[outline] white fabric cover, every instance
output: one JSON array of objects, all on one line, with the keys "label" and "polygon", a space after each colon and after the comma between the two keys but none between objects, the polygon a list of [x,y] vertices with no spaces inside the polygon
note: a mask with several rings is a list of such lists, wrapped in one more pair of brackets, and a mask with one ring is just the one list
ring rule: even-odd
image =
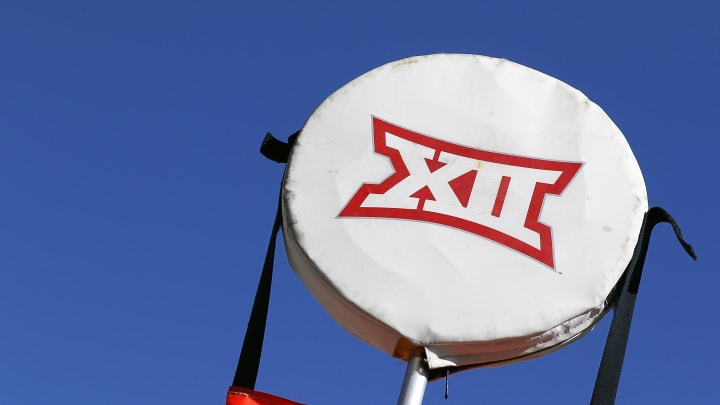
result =
[{"label": "white fabric cover", "polygon": [[360,76],[331,95],[311,115],[301,131],[288,162],[283,189],[283,233],[290,264],[306,286],[335,320],[358,338],[394,356],[406,359],[414,348],[424,347],[431,368],[470,364],[491,365],[545,353],[584,334],[608,311],[607,299],[630,260],[648,204],[641,171],[622,133],[599,107],[574,88],[547,75],[509,61],[477,55],[441,54],[409,58],[385,65]]}]

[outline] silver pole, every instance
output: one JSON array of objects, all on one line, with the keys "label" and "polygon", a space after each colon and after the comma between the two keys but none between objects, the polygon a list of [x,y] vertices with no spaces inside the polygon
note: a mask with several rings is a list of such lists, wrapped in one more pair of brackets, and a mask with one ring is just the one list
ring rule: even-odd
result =
[{"label": "silver pole", "polygon": [[426,362],[422,352],[415,352],[409,359],[405,374],[401,391],[397,404],[400,405],[421,405],[428,379],[428,372]]}]

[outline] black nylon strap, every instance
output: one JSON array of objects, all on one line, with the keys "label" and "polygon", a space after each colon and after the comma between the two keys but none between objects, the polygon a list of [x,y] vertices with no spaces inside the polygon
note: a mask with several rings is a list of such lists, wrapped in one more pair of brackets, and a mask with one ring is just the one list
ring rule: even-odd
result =
[{"label": "black nylon strap", "polygon": [[274,138],[272,134],[268,132],[265,136],[261,144],[260,151],[265,157],[279,163],[287,163],[292,146],[300,131],[297,131],[288,138],[288,142],[286,143]]},{"label": "black nylon strap", "polygon": [[[278,200],[276,213],[264,262],[251,313],[232,385],[245,388],[254,389],[258,373],[263,343],[268,312],[277,235],[282,224],[281,193]],[[265,136],[260,149],[262,154],[268,158],[280,163],[286,163],[291,149],[298,132],[290,136],[287,144],[278,140],[269,133]]]},{"label": "black nylon strap", "polygon": [[639,237],[632,259],[626,270],[617,304],[614,313],[591,400],[591,405],[612,405],[615,401],[626,350],[632,318],[645,260],[652,231],[655,225],[662,222],[670,223],[678,240],[689,255],[696,261],[696,256],[691,245],[684,240],[679,227],[670,214],[660,207],[653,207],[646,213]]},{"label": "black nylon strap", "polygon": [[259,283],[257,289],[251,313],[232,385],[254,389],[257,377],[261,355],[268,312],[277,235],[282,221],[280,202],[278,208],[273,226]]}]

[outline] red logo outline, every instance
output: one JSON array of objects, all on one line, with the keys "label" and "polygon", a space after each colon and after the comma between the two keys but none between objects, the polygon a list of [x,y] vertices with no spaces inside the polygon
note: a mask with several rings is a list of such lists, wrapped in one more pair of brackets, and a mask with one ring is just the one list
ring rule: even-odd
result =
[{"label": "red logo outline", "polygon": [[[546,194],[558,195],[562,193],[584,163],[546,160],[542,159],[511,155],[467,147],[427,136],[393,124],[373,116],[372,121],[375,152],[389,158],[395,172],[379,184],[365,183],[358,190],[339,214],[339,217],[366,217],[408,219],[450,226],[489,239],[534,259],[554,269],[552,228],[538,221]],[[539,249],[521,240],[486,225],[442,213],[422,210],[424,201],[420,195],[412,197],[421,198],[416,209],[385,207],[363,207],[362,204],[370,194],[383,194],[411,175],[399,151],[387,145],[386,137],[387,133],[435,150],[435,161],[440,151],[464,157],[506,165],[560,172],[562,173],[553,184],[536,182],[524,223],[524,227],[537,233],[541,239]],[[503,178],[492,215],[499,216],[509,179]],[[432,161],[427,160],[429,167]]]}]

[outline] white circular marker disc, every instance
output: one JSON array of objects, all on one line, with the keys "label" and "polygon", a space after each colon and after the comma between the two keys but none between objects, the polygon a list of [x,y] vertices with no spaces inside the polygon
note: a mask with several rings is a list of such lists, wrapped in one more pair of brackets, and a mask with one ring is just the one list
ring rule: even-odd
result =
[{"label": "white circular marker disc", "polygon": [[587,331],[609,310],[607,301],[632,256],[648,203],[642,174],[624,136],[605,113],[579,91],[550,76],[507,60],[475,55],[439,54],[409,58],[381,66],[350,82],[326,99],[307,120],[294,146],[284,178],[283,208],[286,251],[293,269],[328,312],[353,335],[392,355],[406,359],[414,348],[425,348],[430,368],[513,361],[558,347]]}]

